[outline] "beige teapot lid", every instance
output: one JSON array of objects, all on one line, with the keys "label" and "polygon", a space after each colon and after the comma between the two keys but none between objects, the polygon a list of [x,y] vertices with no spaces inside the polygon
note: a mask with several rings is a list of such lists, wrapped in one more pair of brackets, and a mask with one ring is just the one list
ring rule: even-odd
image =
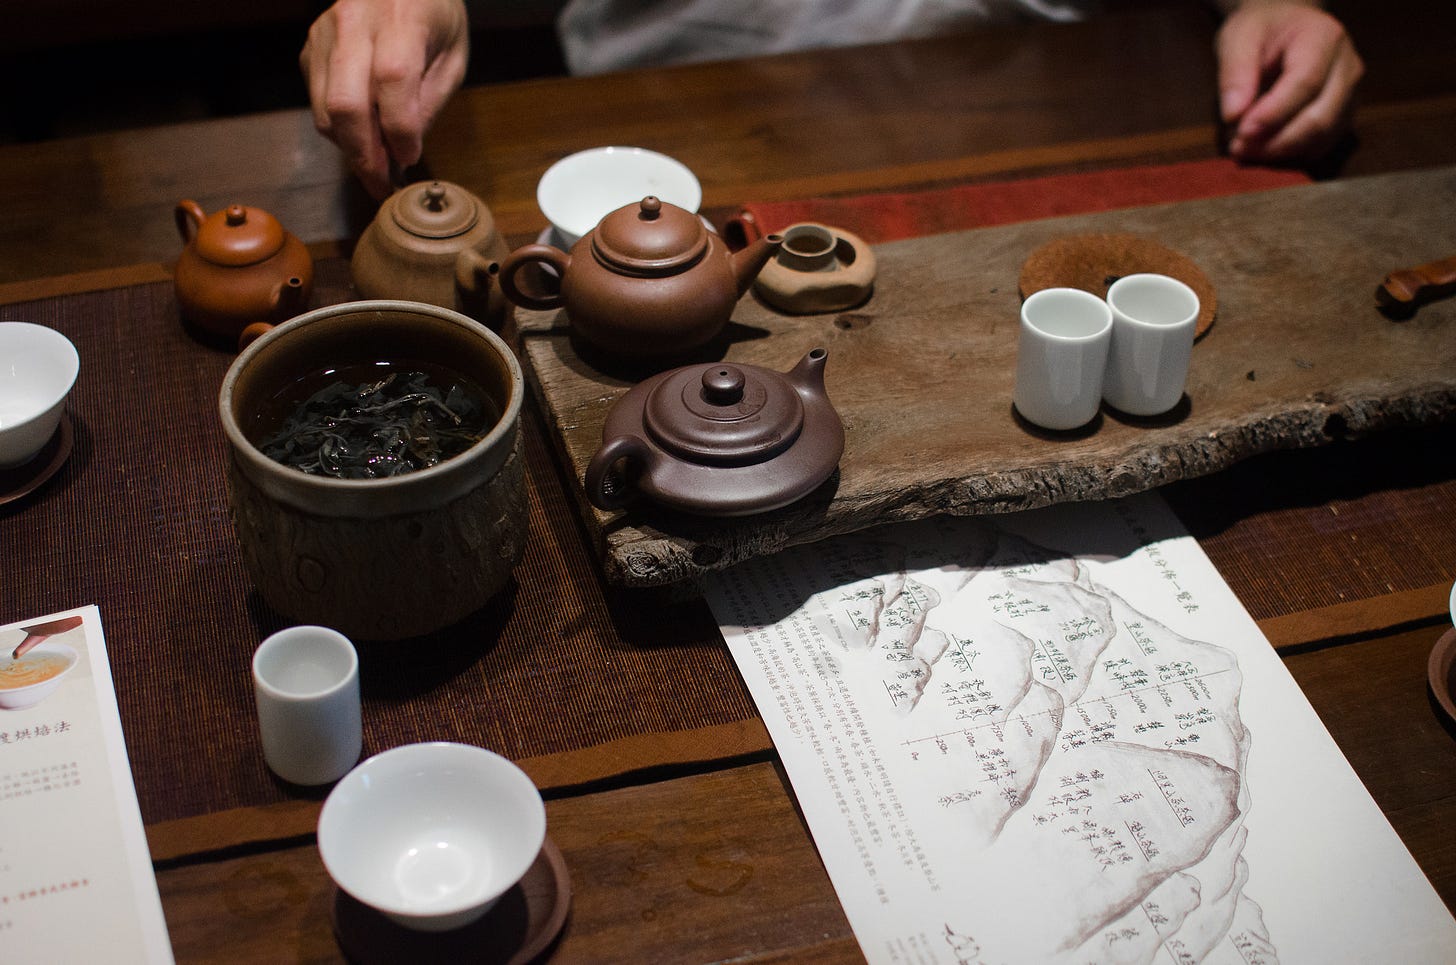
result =
[{"label": "beige teapot lid", "polygon": [[454,237],[470,231],[479,221],[480,205],[473,195],[459,186],[444,181],[419,182],[397,192],[390,203],[393,222],[408,233],[422,238],[439,239]]}]

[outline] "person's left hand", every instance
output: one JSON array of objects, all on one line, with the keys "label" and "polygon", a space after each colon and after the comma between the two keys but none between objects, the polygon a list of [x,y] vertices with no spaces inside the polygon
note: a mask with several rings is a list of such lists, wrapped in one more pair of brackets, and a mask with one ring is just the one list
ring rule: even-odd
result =
[{"label": "person's left hand", "polygon": [[1281,161],[1316,160],[1330,149],[1349,125],[1354,90],[1365,68],[1343,26],[1332,16],[1301,0],[1248,0],[1230,12],[1216,39],[1222,118],[1231,131],[1228,152],[1240,161]]}]

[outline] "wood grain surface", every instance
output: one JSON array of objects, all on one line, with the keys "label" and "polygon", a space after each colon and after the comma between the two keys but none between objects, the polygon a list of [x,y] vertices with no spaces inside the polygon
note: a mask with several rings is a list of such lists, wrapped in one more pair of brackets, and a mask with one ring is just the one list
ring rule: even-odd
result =
[{"label": "wood grain surface", "polygon": [[[1408,321],[1393,321],[1377,311],[1374,292],[1390,263],[1425,260],[1456,248],[1456,167],[1343,180],[1230,197],[1028,223],[894,242],[876,248],[880,271],[872,299],[850,312],[790,317],[745,297],[713,358],[787,371],[811,348],[827,348],[826,387],[847,428],[839,474],[804,500],[776,512],[739,520],[718,520],[669,512],[641,499],[623,511],[598,511],[576,490],[610,580],[628,585],[670,584],[776,549],[890,521],[940,514],[981,515],[1125,495],[1219,470],[1259,452],[1316,445],[1389,427],[1445,421],[1456,411],[1456,301],[1433,302]],[[1130,232],[1184,253],[1205,272],[1219,294],[1219,315],[1211,331],[1195,346],[1185,400],[1166,416],[1138,420],[1106,408],[1085,430],[1051,434],[1022,421],[1011,409],[1019,299],[1016,280],[1025,257],[1053,238],[1102,231]],[[633,382],[580,358],[564,311],[519,313],[525,360],[561,451],[579,481],[600,443],[607,411]]]}]

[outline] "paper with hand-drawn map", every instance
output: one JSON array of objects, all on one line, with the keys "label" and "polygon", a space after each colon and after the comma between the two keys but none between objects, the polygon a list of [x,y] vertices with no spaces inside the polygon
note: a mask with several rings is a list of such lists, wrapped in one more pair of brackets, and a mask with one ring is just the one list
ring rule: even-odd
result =
[{"label": "paper with hand-drawn map", "polygon": [[710,587],[709,600],[777,747],[827,869],[863,951],[872,963],[1295,963],[1456,961],[1456,923],[1350,767],[1275,653],[1201,550],[1156,494],[1116,502],[1067,505],[1007,517],[926,520],[801,547],[728,570]]},{"label": "paper with hand-drawn map", "polygon": [[123,739],[99,610],[90,606],[0,626],[0,829],[0,961],[10,965],[65,963],[171,963],[173,958]]}]

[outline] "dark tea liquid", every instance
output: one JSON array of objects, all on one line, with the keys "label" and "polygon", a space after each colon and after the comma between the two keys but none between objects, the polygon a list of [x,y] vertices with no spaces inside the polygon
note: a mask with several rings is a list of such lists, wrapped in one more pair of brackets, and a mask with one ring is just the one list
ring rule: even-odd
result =
[{"label": "dark tea liquid", "polygon": [[482,386],[449,367],[404,358],[336,366],[310,373],[283,388],[259,407],[249,434],[268,458],[310,474],[352,479],[391,477],[429,467],[463,452],[488,433],[500,419],[500,409]]}]

